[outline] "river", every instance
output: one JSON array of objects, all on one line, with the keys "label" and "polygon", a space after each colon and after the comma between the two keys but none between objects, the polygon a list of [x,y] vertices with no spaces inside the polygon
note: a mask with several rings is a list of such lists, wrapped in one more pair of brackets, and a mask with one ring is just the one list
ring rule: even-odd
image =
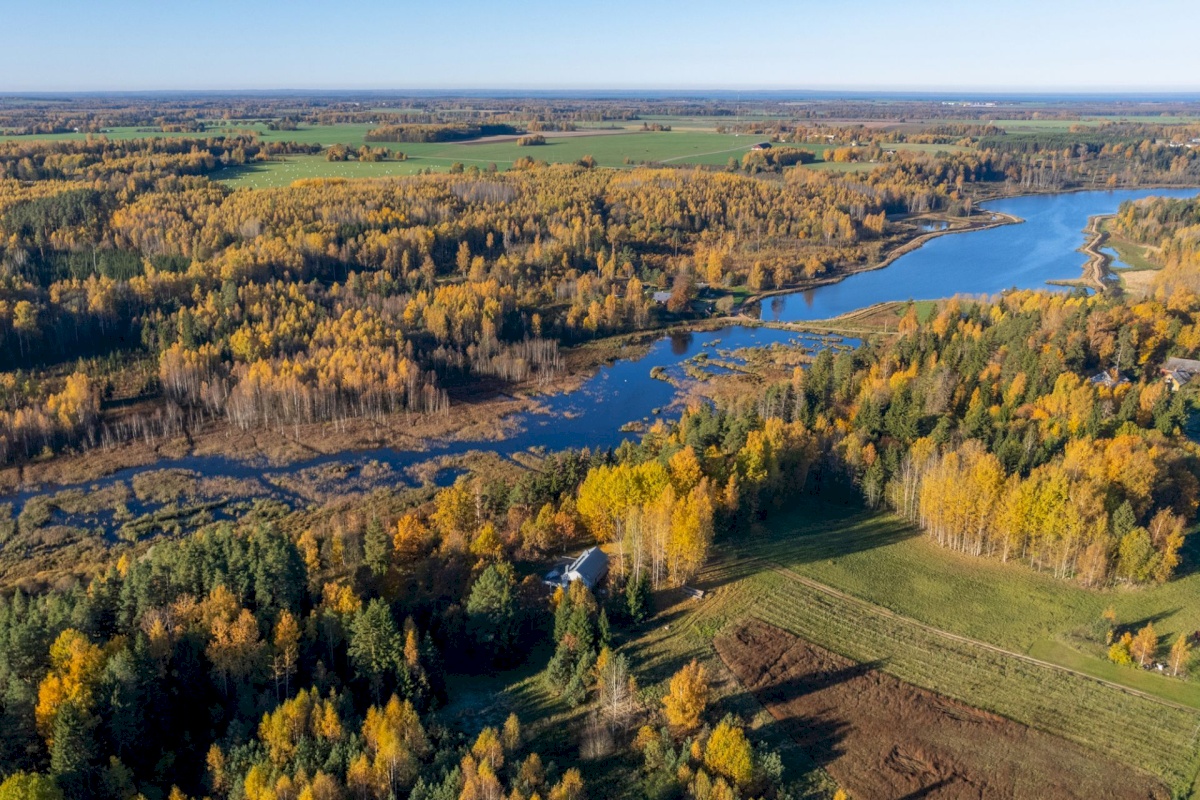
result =
[{"label": "river", "polygon": [[964,233],[939,236],[882,269],[852,275],[839,282],[804,291],[770,297],[762,303],[761,319],[772,321],[805,321],[825,319],[884,301],[939,299],[959,294],[990,295],[1009,289],[1047,288],[1046,281],[1078,279],[1088,258],[1077,250],[1085,243],[1084,230],[1091,216],[1115,213],[1122,202],[1152,196],[1188,198],[1198,195],[1196,189],[1157,189],[1149,190],[1093,191],[1018,197],[984,203],[976,214],[1004,213],[1023,219],[1023,223]]},{"label": "river", "polygon": [[[531,449],[554,451],[574,447],[609,448],[634,435],[632,428],[677,415],[688,364],[716,374],[737,363],[736,350],[780,343],[802,346],[813,352],[827,346],[846,347],[855,342],[764,327],[733,326],[719,330],[668,335],[654,343],[644,355],[605,365],[573,391],[542,397],[539,410],[517,416],[517,433],[502,441],[470,441],[431,445],[425,452],[384,449],[333,454],[280,467],[217,456],[192,456],[129,469],[74,487],[88,492],[130,482],[138,473],[166,469],[185,470],[197,477],[235,480],[253,496],[272,499],[292,507],[307,505],[320,495],[303,489],[306,483],[348,493],[417,482],[409,469],[434,457],[459,455],[474,450],[488,450],[505,457]],[[825,319],[884,301],[992,294],[1011,288],[1047,288],[1046,280],[1078,278],[1087,257],[1076,251],[1085,241],[1083,230],[1090,216],[1115,212],[1122,201],[1156,195],[1191,198],[1197,190],[1141,190],[1040,195],[999,200],[984,204],[978,214],[1005,213],[1024,219],[1024,223],[937,237],[882,269],[853,275],[839,282],[804,291],[772,297],[762,303],[761,319],[772,321],[799,321]],[[109,512],[69,514],[59,510],[52,512],[55,523],[106,531],[109,538],[121,518],[159,512],[170,503],[129,497],[120,518]],[[47,490],[31,486],[18,494],[0,498],[19,513],[28,501]],[[198,492],[190,501],[218,505],[227,495]],[[443,486],[460,473],[450,467],[436,474],[435,482]],[[709,359],[727,366],[703,366]],[[51,493],[73,487],[51,487]]]}]

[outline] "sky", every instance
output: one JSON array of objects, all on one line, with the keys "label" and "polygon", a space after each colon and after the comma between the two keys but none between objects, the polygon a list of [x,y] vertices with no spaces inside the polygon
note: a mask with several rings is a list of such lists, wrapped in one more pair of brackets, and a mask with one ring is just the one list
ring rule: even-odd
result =
[{"label": "sky", "polygon": [[392,0],[242,0],[0,0],[0,92],[285,89],[299,90],[642,89],[815,89],[1078,91],[1200,91],[1200,0],[1010,0],[1001,4],[962,0],[724,0],[609,0],[605,1]]}]

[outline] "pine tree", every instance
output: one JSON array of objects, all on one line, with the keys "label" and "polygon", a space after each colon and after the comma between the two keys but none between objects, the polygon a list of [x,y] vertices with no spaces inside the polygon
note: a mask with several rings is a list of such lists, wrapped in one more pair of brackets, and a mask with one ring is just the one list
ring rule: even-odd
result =
[{"label": "pine tree", "polygon": [[380,702],[386,678],[392,673],[401,662],[403,644],[388,604],[383,600],[378,598],[371,601],[355,618],[351,625],[351,636],[348,654],[359,678],[367,680],[373,691],[376,702]]},{"label": "pine tree", "polygon": [[85,796],[95,745],[93,734],[96,722],[77,702],[69,701],[63,704],[55,718],[50,762],[51,770],[70,797]]},{"label": "pine tree", "polygon": [[391,562],[393,546],[392,537],[388,535],[378,517],[372,517],[367,527],[364,539],[364,556],[366,564],[377,577],[385,575]]},{"label": "pine tree", "polygon": [[626,586],[626,606],[630,619],[637,624],[644,622],[651,614],[651,591],[649,575],[643,570],[638,576],[630,579]]},{"label": "pine tree", "polygon": [[514,594],[515,579],[511,565],[502,563],[490,565],[480,576],[472,587],[467,603],[468,629],[481,657],[497,662],[507,659],[516,643],[516,608]]}]

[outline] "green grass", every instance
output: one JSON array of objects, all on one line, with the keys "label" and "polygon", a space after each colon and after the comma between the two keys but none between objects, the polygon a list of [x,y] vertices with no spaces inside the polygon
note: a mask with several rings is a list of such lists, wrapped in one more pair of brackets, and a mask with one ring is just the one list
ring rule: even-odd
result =
[{"label": "green grass", "polygon": [[770,535],[743,548],[743,554],[767,558],[821,582],[899,613],[951,632],[985,641],[1200,709],[1200,681],[1186,681],[1130,668],[1117,668],[1101,657],[1101,647],[1082,638],[1108,606],[1114,607],[1119,623],[1135,627],[1152,620],[1165,648],[1178,633],[1200,629],[1200,572],[1186,575],[1164,585],[1135,589],[1094,591],[1037,572],[1024,565],[962,555],[939,548],[897,517],[818,503],[777,517],[770,525]]},{"label": "green grass", "polygon": [[928,323],[933,317],[938,308],[938,301],[920,300],[914,302],[918,318],[921,323]]},{"label": "green grass", "polygon": [[752,613],[759,618],[860,662],[876,662],[896,677],[1076,742],[1160,777],[1174,787],[1190,786],[1195,770],[1194,734],[1200,724],[1200,713],[1167,706],[1090,681],[939,635],[906,620],[880,615],[869,607],[837,599],[776,573],[762,573],[754,579],[761,596]]},{"label": "green grass", "polygon": [[[250,130],[260,133],[265,133],[265,126],[258,124],[252,125],[237,125],[230,127],[214,127],[204,132],[167,133],[142,127],[116,127],[108,129],[102,134],[92,134],[96,136],[103,136],[111,140],[128,140],[146,138],[206,138],[234,134]],[[0,141],[81,141],[87,139],[88,133],[61,133],[55,134],[19,135],[0,135]]]},{"label": "green grass", "polygon": [[1151,260],[1148,256],[1148,250],[1145,246],[1116,237],[1111,237],[1105,243],[1106,247],[1110,248],[1116,253],[1118,262],[1113,265],[1114,269],[1149,270],[1161,269],[1162,265]]},{"label": "green grass", "polygon": [[[549,139],[545,145],[521,148],[513,142],[398,143],[366,143],[365,136],[375,125],[366,123],[300,127],[293,131],[270,131],[261,123],[215,127],[205,133],[167,134],[140,128],[112,128],[103,135],[113,139],[181,137],[196,138],[252,131],[264,142],[294,142],[326,146],[341,144],[354,148],[369,144],[405,153],[406,161],[366,162],[329,162],[321,155],[287,157],[280,160],[224,169],[212,177],[235,187],[263,188],[289,185],[293,180],[313,178],[367,178],[409,175],[425,169],[448,171],[454,163],[485,168],[492,163],[504,170],[524,156],[553,163],[572,163],[589,154],[600,166],[621,168],[642,163],[724,165],[732,158],[739,159],[762,137],[715,133],[715,124],[728,123],[729,119],[656,117],[644,121],[672,124],[672,131],[641,132],[641,121],[615,124],[625,132]],[[819,161],[810,167],[842,172],[872,170],[875,163],[828,163]],[[935,152],[962,149],[943,145],[900,144],[887,147],[922,152]],[[37,140],[83,140],[86,134],[71,133],[28,137],[0,137],[4,139]],[[821,157],[830,146],[824,144],[801,145]],[[596,128],[612,128],[614,123],[606,123]]]},{"label": "green grass", "polygon": [[[286,186],[295,180],[314,178],[371,178],[410,175],[422,170],[448,171],[454,163],[485,168],[494,163],[501,171],[511,166],[516,159],[526,156],[552,163],[572,163],[587,155],[592,155],[600,166],[622,168],[641,163],[725,165],[731,157],[740,159],[758,139],[752,137],[690,131],[635,132],[547,140],[547,144],[534,147],[519,147],[514,142],[388,144],[384,146],[408,155],[407,161],[359,162],[328,162],[323,155],[293,156],[280,160],[227,168],[214,174],[214,178],[237,188],[264,188]],[[873,163],[837,163],[819,161],[807,167],[844,172],[872,170],[878,165]],[[901,149],[931,152],[962,149],[938,145],[898,145]],[[829,147],[825,145],[803,145],[805,149],[821,154]]]},{"label": "green grass", "polygon": [[[526,156],[553,163],[572,163],[587,155],[592,155],[600,166],[623,167],[642,162],[724,165],[730,157],[739,158],[756,142],[756,138],[694,131],[647,132],[632,131],[627,133],[552,139],[539,147],[519,147],[513,142],[455,143],[389,143],[382,145],[408,155],[407,161],[359,162],[327,162],[323,156],[295,156],[280,160],[230,169],[213,176],[235,187],[265,187],[286,185],[296,179],[324,177],[381,177],[412,174],[420,170],[446,171],[455,163],[483,168],[493,163],[502,170],[510,167],[515,160]],[[298,132],[277,132],[276,137],[288,133],[293,140]]]},{"label": "green grass", "polygon": [[[801,509],[775,517],[765,534],[740,537],[737,543],[723,546],[697,583],[714,593],[671,624],[671,631],[644,637],[631,646],[642,668],[655,677],[710,649],[712,638],[725,626],[748,616],[757,617],[857,661],[879,661],[883,670],[909,682],[1074,741],[1157,776],[1180,791],[1190,786],[1197,770],[1196,734],[1200,729],[1200,711],[1177,707],[924,628],[924,623],[1161,696],[1170,701],[1200,708],[1200,693],[1196,684],[1112,665],[1071,645],[1072,637],[1112,603],[1122,620],[1132,622],[1157,615],[1163,630],[1191,624],[1200,610],[1200,577],[1188,576],[1167,586],[1138,591],[1094,593],[1036,573],[1024,567],[958,557],[934,547],[909,526],[891,516],[862,511],[852,506],[809,500]],[[772,561],[861,599],[832,596],[772,568]],[[880,606],[904,616],[889,616]]]}]

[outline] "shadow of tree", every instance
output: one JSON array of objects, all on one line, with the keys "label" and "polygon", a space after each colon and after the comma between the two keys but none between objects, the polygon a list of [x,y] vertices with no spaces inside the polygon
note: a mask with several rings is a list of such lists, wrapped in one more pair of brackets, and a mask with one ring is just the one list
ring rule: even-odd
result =
[{"label": "shadow of tree", "polygon": [[954,776],[950,776],[941,779],[931,784],[909,793],[896,800],[919,800],[933,795],[940,790],[952,784],[959,782],[958,778]]},{"label": "shadow of tree", "polygon": [[866,675],[885,666],[887,660],[880,659],[868,662],[856,663],[840,669],[818,672],[790,679],[754,689],[755,693],[765,701],[780,702],[834,687],[840,684]]},{"label": "shadow of tree", "polygon": [[1173,579],[1177,580],[1200,571],[1200,536],[1190,535],[1184,538],[1184,542],[1179,552],[1180,562],[1173,575]]},{"label": "shadow of tree", "polygon": [[843,508],[818,501],[811,516],[793,512],[777,519],[771,527],[761,533],[742,533],[725,539],[714,548],[714,557],[693,582],[693,586],[708,592],[751,576],[775,564],[795,565],[835,559],[899,543],[921,535],[920,531],[900,518],[859,508]]},{"label": "shadow of tree", "polygon": [[1132,620],[1118,625],[1115,631],[1115,637],[1119,637],[1127,632],[1134,635],[1148,624],[1159,625],[1168,618],[1182,611],[1182,608],[1177,607],[1169,610],[1163,610],[1136,620]]}]

